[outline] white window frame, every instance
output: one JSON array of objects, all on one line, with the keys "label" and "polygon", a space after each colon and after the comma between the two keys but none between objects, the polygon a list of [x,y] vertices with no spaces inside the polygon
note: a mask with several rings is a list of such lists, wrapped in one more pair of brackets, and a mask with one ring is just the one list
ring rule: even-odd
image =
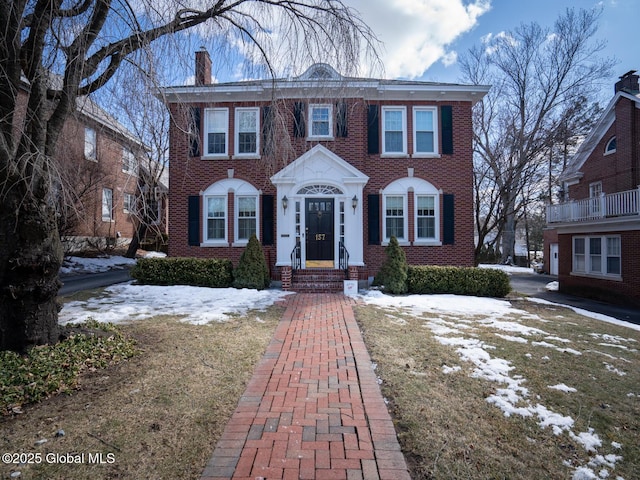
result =
[{"label": "white window frame", "polygon": [[[572,239],[572,275],[606,278],[611,279],[621,279],[622,271],[622,266],[621,237],[618,235],[592,235],[590,236],[574,236]],[[609,258],[618,258],[619,272],[609,272]],[[600,240],[600,253],[591,252],[591,248],[592,240]],[[576,254],[576,245],[577,241],[584,242],[584,253]],[[610,252],[610,239],[616,239],[617,247],[617,252]],[[584,269],[578,267],[579,262],[578,255],[585,258],[583,259]]]},{"label": "white window frame", "polygon": [[390,193],[383,196],[383,213],[384,217],[383,226],[384,242],[387,243],[390,241],[391,237],[387,235],[387,222],[388,218],[401,218],[398,216],[389,217],[387,214],[387,202],[390,197],[398,198],[402,199],[403,210],[402,214],[403,222],[403,238],[396,236],[396,238],[400,244],[405,244],[409,241],[408,236],[408,203],[406,194]]},{"label": "white window frame", "polygon": [[102,221],[105,222],[114,222],[113,195],[113,189],[104,187],[102,190],[102,199],[101,203]]},{"label": "white window frame", "polygon": [[122,171],[129,174],[133,175],[137,173],[137,161],[134,153],[128,147],[122,147]]},{"label": "white window frame", "polygon": [[135,213],[135,210],[136,198],[134,194],[124,192],[123,197],[123,212],[126,213],[131,214]]},{"label": "white window frame", "polygon": [[[234,138],[234,158],[255,158],[259,157],[260,147],[260,109],[252,107],[239,107],[235,109],[234,118],[235,129]],[[256,147],[254,152],[240,152],[240,133],[255,133],[256,139],[255,143]],[[241,124],[241,116],[248,113],[253,113],[255,116],[255,132],[240,132]]]},{"label": "white window frame", "polygon": [[[390,157],[407,156],[407,110],[405,106],[382,106],[381,124],[382,130],[382,157]],[[389,152],[387,149],[386,135],[387,131],[386,126],[386,119],[388,112],[401,112],[402,130],[402,151],[397,151]]]},{"label": "white window frame", "polygon": [[[333,129],[333,104],[310,104],[308,111],[308,139],[317,139],[330,140],[334,138]],[[323,109],[327,109],[328,117],[326,122],[328,126],[328,134],[313,134],[314,120],[314,112],[317,108],[317,110]]]},{"label": "white window frame", "polygon": [[[204,212],[203,211],[204,222],[203,243],[210,245],[228,245],[228,195],[206,195],[203,200]],[[211,219],[222,220],[224,227],[224,238],[209,238],[208,233],[209,208],[209,200],[218,198],[222,200],[223,204],[224,213],[223,217],[211,217]]]},{"label": "white window frame", "polygon": [[[432,193],[414,192],[414,245],[441,245],[440,232],[440,195],[437,193]],[[434,237],[419,237],[418,221],[419,217],[418,212],[418,201],[419,197],[429,197],[433,198],[434,204],[433,208],[434,214],[433,216],[434,220]]]},{"label": "white window frame", "polygon": [[[224,158],[228,158],[229,152],[229,108],[206,108],[204,111],[204,120],[203,149],[204,149],[202,158],[209,159]],[[224,133],[224,152],[214,153],[209,153],[209,133]],[[224,128],[213,130],[213,126],[211,125],[213,118],[216,114],[221,114],[223,117],[222,121]]]},{"label": "white window frame", "polygon": [[[147,210],[145,213],[145,219],[149,219],[151,211],[155,210],[154,215],[155,213],[155,220],[152,220],[151,225],[158,225],[162,223],[162,201],[159,197],[158,199],[153,198],[148,200],[145,206]],[[153,204],[155,201],[155,209],[150,208]]]},{"label": "white window frame", "polygon": [[85,127],[84,134],[84,153],[86,160],[97,161],[97,134],[95,129],[89,127]]},{"label": "white window frame", "polygon": [[[605,145],[604,152],[604,156],[609,155],[615,153],[617,150],[617,137],[614,135],[609,139]],[[614,145],[613,147],[611,146]]]},{"label": "white window frame", "polygon": [[240,198],[253,198],[255,202],[255,217],[245,217],[248,218],[252,218],[255,222],[255,233],[257,238],[260,239],[259,223],[260,215],[259,206],[260,208],[259,195],[248,195],[243,194],[239,195],[236,195],[234,199],[235,204],[234,207],[235,214],[234,215],[234,241],[233,246],[242,246],[247,244],[250,236],[246,238],[239,238],[240,222]]},{"label": "white window frame", "polygon": [[[413,157],[420,158],[439,157],[439,148],[438,137],[439,139],[437,108],[432,106],[414,106],[412,110],[413,116],[412,121],[413,119]],[[417,133],[423,130],[418,130],[417,116],[419,112],[432,112],[432,128],[431,132],[433,133],[433,151],[418,151],[418,142]]]},{"label": "white window frame", "polygon": [[589,184],[589,215],[594,216],[600,216],[602,212],[601,204],[602,200],[602,182],[598,181]]}]

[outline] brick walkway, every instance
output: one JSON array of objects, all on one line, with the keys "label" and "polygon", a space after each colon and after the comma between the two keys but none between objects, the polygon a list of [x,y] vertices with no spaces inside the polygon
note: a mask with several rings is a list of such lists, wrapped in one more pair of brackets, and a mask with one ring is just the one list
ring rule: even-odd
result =
[{"label": "brick walkway", "polygon": [[406,480],[410,478],[391,420],[376,380],[369,356],[354,318],[351,299],[341,294],[296,294],[287,297],[287,308],[266,353],[257,367],[202,476],[202,480],[233,479],[261,480],[286,479]]}]

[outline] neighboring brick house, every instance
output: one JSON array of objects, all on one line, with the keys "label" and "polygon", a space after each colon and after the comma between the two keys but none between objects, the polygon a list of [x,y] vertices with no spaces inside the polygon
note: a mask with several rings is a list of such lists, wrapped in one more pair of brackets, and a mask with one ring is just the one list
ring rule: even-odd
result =
[{"label": "neighboring brick house", "polygon": [[632,71],[624,75],[615,85],[615,95],[592,130],[573,157],[560,178],[564,185],[565,199],[561,204],[547,206],[547,228],[545,232],[545,258],[547,271],[558,275],[560,291],[622,303],[640,305],[640,95],[637,75]]},{"label": "neighboring brick house", "polygon": [[409,81],[343,77],[327,64],[314,64],[301,76],[287,79],[210,84],[211,62],[207,51],[196,52],[196,84],[161,89],[173,120],[170,132],[170,167],[169,255],[174,256],[229,258],[236,264],[251,234],[255,233],[262,243],[273,280],[283,280],[283,288],[289,288],[293,269],[294,289],[306,271],[309,282],[319,281],[320,268],[335,272],[348,271],[348,278],[366,280],[376,274],[385,257],[384,248],[392,236],[398,237],[410,264],[474,265],[472,154],[472,105],[485,95],[490,87]]}]

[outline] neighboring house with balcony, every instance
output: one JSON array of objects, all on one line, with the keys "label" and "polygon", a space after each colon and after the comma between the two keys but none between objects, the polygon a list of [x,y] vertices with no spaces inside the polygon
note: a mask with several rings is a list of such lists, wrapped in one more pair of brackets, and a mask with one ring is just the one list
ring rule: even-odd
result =
[{"label": "neighboring house with balcony", "polygon": [[366,280],[376,274],[385,257],[384,249],[393,235],[401,242],[410,264],[474,265],[471,107],[485,95],[489,87],[410,81],[344,77],[327,64],[314,64],[303,75],[289,79],[248,81],[211,84],[211,59],[205,50],[196,53],[196,85],[168,87],[161,90],[173,120],[170,130],[170,171],[169,255],[229,259],[236,264],[252,233],[260,239],[273,280],[281,280],[284,288],[313,288],[326,281],[344,278]]},{"label": "neighboring house with balcony", "polygon": [[565,197],[561,203],[547,206],[547,229],[545,233],[545,266],[547,271],[558,275],[560,291],[622,303],[640,305],[640,94],[637,75],[632,70],[620,78],[615,87],[615,95],[560,177]]}]

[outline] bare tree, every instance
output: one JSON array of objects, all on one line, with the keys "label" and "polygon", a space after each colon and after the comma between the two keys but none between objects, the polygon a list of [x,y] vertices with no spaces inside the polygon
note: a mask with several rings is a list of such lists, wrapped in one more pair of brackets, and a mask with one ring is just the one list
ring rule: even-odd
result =
[{"label": "bare tree", "polygon": [[[58,274],[62,259],[62,247],[56,223],[56,170],[53,158],[63,125],[75,108],[78,97],[100,91],[126,61],[136,62],[135,56],[157,40],[206,24],[207,30],[220,38],[234,40],[254,62],[260,61],[268,71],[275,73],[274,59],[293,58],[306,54],[316,57],[342,59],[343,64],[356,65],[363,48],[372,46],[374,37],[353,11],[338,0],[183,0],[173,1],[139,0],[135,2],[104,0],[13,0],[0,3],[0,349],[23,351],[33,345],[58,341],[57,298],[59,286]],[[50,72],[60,75],[60,84],[52,83]],[[286,50],[292,54],[270,57]]]},{"label": "bare tree", "polygon": [[493,84],[492,90],[477,107],[477,117],[474,126],[476,184],[491,196],[477,199],[486,204],[476,207],[477,212],[487,213],[482,219],[476,219],[480,248],[485,242],[485,238],[493,233],[501,239],[500,248],[503,260],[515,258],[516,223],[528,196],[524,194],[529,184],[538,182],[548,164],[545,154],[551,145],[558,145],[558,133],[564,124],[576,122],[584,113],[584,109],[572,108],[594,95],[601,81],[609,75],[614,60],[598,58],[605,44],[594,39],[601,10],[582,10],[569,9],[555,21],[554,29],[546,29],[534,23],[519,26],[515,30],[489,38],[484,45],[474,47],[461,59],[464,80],[479,84]]}]

